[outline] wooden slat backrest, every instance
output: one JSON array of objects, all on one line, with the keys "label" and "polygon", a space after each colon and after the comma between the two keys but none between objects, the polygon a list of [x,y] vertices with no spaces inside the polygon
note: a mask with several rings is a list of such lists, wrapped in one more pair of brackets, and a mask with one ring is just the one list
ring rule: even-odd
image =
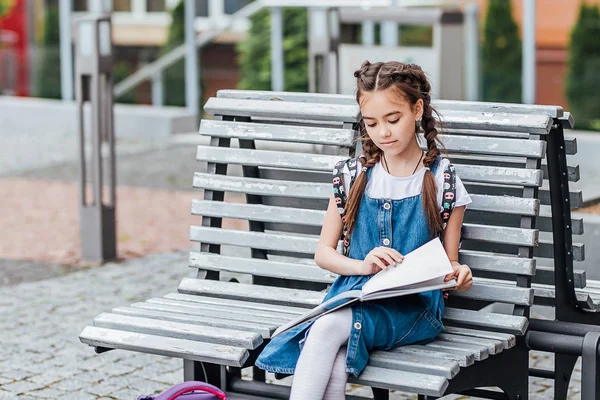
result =
[{"label": "wooden slat backrest", "polygon": [[[294,96],[270,101],[264,92],[259,98],[244,99],[247,93],[239,92],[240,96],[213,98],[207,102],[206,111],[216,113],[215,120],[202,120],[200,134],[212,137],[212,145],[220,144],[225,147],[198,147],[197,158],[208,163],[209,172],[195,174],[194,187],[205,189],[205,200],[194,201],[192,212],[203,216],[203,225],[191,227],[191,238],[202,243],[205,249],[190,256],[190,265],[202,270],[252,273],[260,283],[274,283],[273,277],[288,282],[319,283],[314,288],[321,289],[334,278],[314,265],[312,258],[331,187],[331,170],[334,163],[352,150],[352,135],[359,109],[350,102],[336,103],[341,100],[334,96],[311,95],[311,101],[294,102]],[[543,181],[542,161],[546,150],[543,138],[551,127],[552,117],[563,112],[555,107],[540,107],[534,110],[509,106],[478,104],[476,109],[460,102],[442,102],[446,149],[466,185],[482,187],[473,193],[473,202],[466,215],[478,215],[483,222],[467,220],[464,231],[464,245],[460,258],[473,266],[476,276],[489,279],[511,280],[515,286],[508,292],[505,283],[501,291],[487,281],[478,282],[470,293],[457,296],[464,304],[497,301],[512,302],[525,311],[533,299],[530,287],[535,268],[534,251],[548,251],[538,248],[538,232],[534,225],[540,211],[539,189]],[[250,247],[253,261],[249,263],[207,254],[210,246],[216,251],[220,245]],[[250,221],[250,230],[264,233],[244,232],[212,228],[220,218],[246,219]],[[213,201],[214,194],[223,192],[246,194],[246,204],[223,204]],[[243,165],[243,176],[218,176],[213,173],[220,165]],[[508,157],[526,160],[508,167],[498,160]],[[232,138],[239,141],[239,148],[229,147]],[[286,141],[285,151],[276,149]],[[287,271],[295,266],[298,274]],[[319,146],[327,146],[326,155]]]}]

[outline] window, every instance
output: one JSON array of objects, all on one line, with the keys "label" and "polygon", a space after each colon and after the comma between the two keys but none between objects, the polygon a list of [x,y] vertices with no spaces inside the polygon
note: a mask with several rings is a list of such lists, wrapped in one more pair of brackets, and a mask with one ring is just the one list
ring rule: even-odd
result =
[{"label": "window", "polygon": [[165,0],[146,0],[147,12],[162,12],[166,11]]},{"label": "window", "polygon": [[236,12],[247,5],[253,2],[253,0],[224,0],[224,8],[225,14],[232,14]]},{"label": "window", "polygon": [[208,0],[196,0],[196,16],[201,17],[208,17]]},{"label": "window", "polygon": [[113,0],[113,11],[122,12],[130,12],[131,10],[131,1],[133,0]]}]

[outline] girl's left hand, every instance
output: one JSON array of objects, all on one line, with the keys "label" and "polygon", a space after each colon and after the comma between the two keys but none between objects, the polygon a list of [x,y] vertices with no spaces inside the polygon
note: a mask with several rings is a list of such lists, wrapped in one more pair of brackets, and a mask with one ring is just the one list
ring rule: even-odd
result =
[{"label": "girl's left hand", "polygon": [[461,291],[465,291],[469,289],[472,285],[472,273],[470,269],[467,265],[461,264],[453,260],[452,265],[454,272],[449,274],[445,277],[445,283],[452,279],[456,278],[457,282],[457,286],[453,290]]}]

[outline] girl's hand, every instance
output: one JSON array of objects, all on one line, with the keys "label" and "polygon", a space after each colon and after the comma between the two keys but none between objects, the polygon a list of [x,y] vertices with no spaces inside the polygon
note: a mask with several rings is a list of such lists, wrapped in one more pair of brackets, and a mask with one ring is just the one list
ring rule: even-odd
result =
[{"label": "girl's hand", "polygon": [[359,275],[370,275],[385,269],[390,265],[403,262],[404,257],[397,251],[388,247],[381,246],[373,249],[369,252],[360,266]]},{"label": "girl's hand", "polygon": [[457,286],[453,290],[461,291],[465,291],[469,289],[472,285],[472,272],[468,266],[452,260],[452,266],[455,272],[448,274],[445,278],[445,283],[452,279],[456,278],[457,282]]}]

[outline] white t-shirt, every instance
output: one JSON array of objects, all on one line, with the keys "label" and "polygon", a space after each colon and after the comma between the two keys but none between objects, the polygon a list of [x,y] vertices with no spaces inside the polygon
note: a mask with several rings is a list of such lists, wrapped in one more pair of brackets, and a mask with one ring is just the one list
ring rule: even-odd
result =
[{"label": "white t-shirt", "polygon": [[[405,177],[396,177],[388,173],[383,167],[381,161],[374,166],[366,188],[366,194],[372,198],[380,198],[398,200],[415,196],[421,194],[424,174],[426,169],[422,168],[412,175]],[[440,213],[443,209],[442,204],[444,177],[444,171],[449,164],[449,159],[442,159],[436,170],[435,178],[438,190],[438,203],[440,207]],[[472,201],[462,182],[458,176],[456,176],[456,196],[455,207],[464,206],[469,205]],[[349,193],[349,187],[351,179],[350,172],[346,164],[343,171],[346,193]],[[357,166],[357,177],[362,171],[362,165],[359,159]]]}]

